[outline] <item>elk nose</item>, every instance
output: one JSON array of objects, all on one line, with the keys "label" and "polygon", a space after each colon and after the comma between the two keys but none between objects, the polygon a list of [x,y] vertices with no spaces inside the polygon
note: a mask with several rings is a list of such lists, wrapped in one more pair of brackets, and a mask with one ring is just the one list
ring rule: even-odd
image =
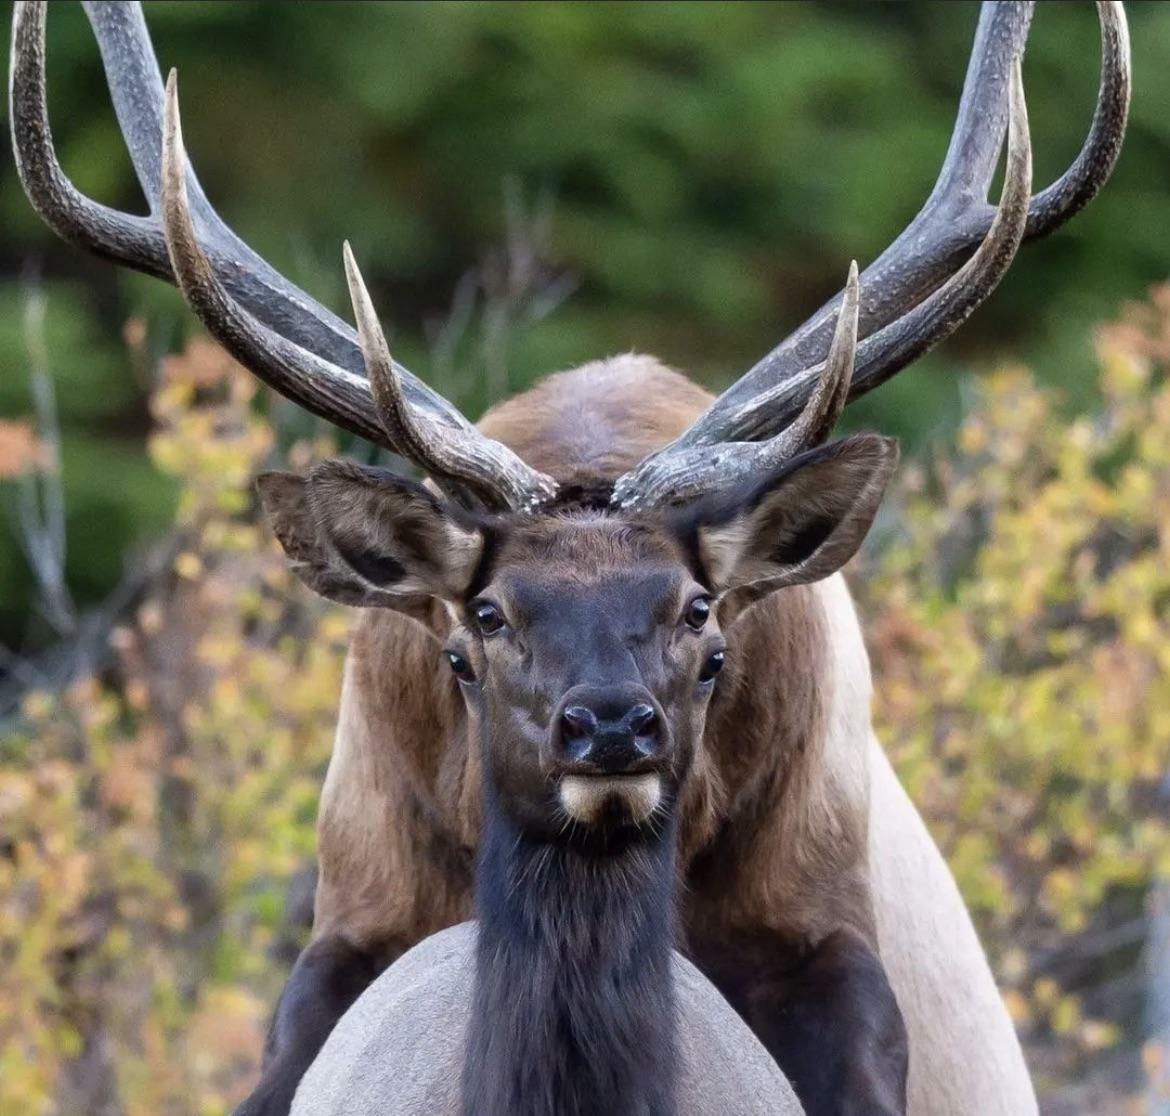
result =
[{"label": "elk nose", "polygon": [[606,775],[631,774],[660,767],[664,753],[662,722],[658,709],[649,694],[640,687],[622,688],[617,692],[578,688],[567,696],[554,728],[556,755],[565,771]]}]

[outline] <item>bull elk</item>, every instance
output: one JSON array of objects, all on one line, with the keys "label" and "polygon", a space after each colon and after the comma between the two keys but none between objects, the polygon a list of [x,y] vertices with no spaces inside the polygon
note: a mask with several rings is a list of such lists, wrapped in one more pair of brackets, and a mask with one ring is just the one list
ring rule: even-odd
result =
[{"label": "bull elk", "polygon": [[[949,151],[923,209],[877,259],[718,398],[648,357],[622,356],[552,376],[472,423],[392,358],[351,252],[344,253],[356,331],[277,273],[222,223],[186,164],[174,73],[165,88],[138,4],[86,2],[119,121],[151,214],[124,215],[80,194],[59,166],[50,135],[45,92],[45,2],[15,5],[10,110],[19,172],[32,205],[62,237],[105,258],[175,283],[199,319],[236,359],[289,400],[415,463],[430,485],[341,461],[259,478],[262,504],[298,575],[319,594],[363,609],[354,630],[319,821],[320,874],[313,935],[277,1006],[260,1083],[241,1113],[287,1113],[297,1083],[338,1019],[379,972],[416,941],[469,916],[483,814],[489,814],[487,845],[520,834],[534,877],[555,856],[561,883],[663,837],[680,881],[679,943],[763,1041],[811,1113],[1022,1114],[1037,1108],[1018,1044],[953,881],[871,732],[869,665],[841,568],[862,542],[896,462],[895,443],[873,433],[827,442],[840,412],[954,331],[996,288],[1022,242],[1052,233],[1093,198],[1111,173],[1124,135],[1130,84],[1126,17],[1118,0],[1097,0],[1103,47],[1098,105],[1084,147],[1060,179],[1034,196],[1021,65],[1033,4],[984,3]],[[532,893],[484,870],[478,908],[504,943],[531,928]],[[588,942],[565,943],[581,980],[594,976]],[[591,1048],[568,1026],[561,1055],[581,1061]],[[1005,178],[997,206],[987,200],[1006,132]],[[532,1099],[522,1111],[551,1113],[553,1101]],[[590,924],[586,939],[622,929]],[[645,932],[670,936],[661,918]]]}]

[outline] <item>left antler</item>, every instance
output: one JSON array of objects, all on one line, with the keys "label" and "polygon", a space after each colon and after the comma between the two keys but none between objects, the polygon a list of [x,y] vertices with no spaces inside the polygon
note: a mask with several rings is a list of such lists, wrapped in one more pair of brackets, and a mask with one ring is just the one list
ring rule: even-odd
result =
[{"label": "left antler", "polygon": [[[494,509],[532,510],[555,494],[556,484],[500,443],[484,436],[448,401],[400,365],[389,362],[394,374],[377,400],[364,373],[370,330],[360,340],[354,330],[285,278],[242,242],[214,211],[185,161],[173,74],[166,93],[140,5],[112,0],[86,0],[84,6],[99,46],[119,123],[151,212],[146,218],[116,211],[82,195],[64,173],[53,145],[45,93],[45,0],[18,0],[14,10],[10,81],[10,115],[17,167],[28,198],[47,223],[62,237],[108,259],[175,283],[202,322],[233,356],[275,390],[304,408],[415,462],[460,503]],[[389,411],[387,390],[398,395]]]}]

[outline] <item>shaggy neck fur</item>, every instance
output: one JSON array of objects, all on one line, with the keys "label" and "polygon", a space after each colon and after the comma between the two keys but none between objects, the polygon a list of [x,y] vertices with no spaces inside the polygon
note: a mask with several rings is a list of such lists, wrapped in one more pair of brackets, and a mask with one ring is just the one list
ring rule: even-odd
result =
[{"label": "shaggy neck fur", "polygon": [[656,833],[614,837],[607,848],[535,840],[523,833],[495,802],[489,804],[476,882],[479,929],[475,989],[463,1078],[464,1116],[674,1116],[675,1049],[672,968],[675,876],[673,821]]}]

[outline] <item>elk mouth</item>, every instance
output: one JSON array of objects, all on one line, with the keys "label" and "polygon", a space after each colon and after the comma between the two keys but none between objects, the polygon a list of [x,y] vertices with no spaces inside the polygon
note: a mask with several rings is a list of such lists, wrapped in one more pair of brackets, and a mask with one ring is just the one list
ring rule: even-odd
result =
[{"label": "elk mouth", "polygon": [[592,826],[619,826],[625,824],[643,824],[657,810],[663,799],[662,777],[652,770],[634,773],[612,774],[565,774],[560,779],[557,792],[561,806],[573,820]]}]

